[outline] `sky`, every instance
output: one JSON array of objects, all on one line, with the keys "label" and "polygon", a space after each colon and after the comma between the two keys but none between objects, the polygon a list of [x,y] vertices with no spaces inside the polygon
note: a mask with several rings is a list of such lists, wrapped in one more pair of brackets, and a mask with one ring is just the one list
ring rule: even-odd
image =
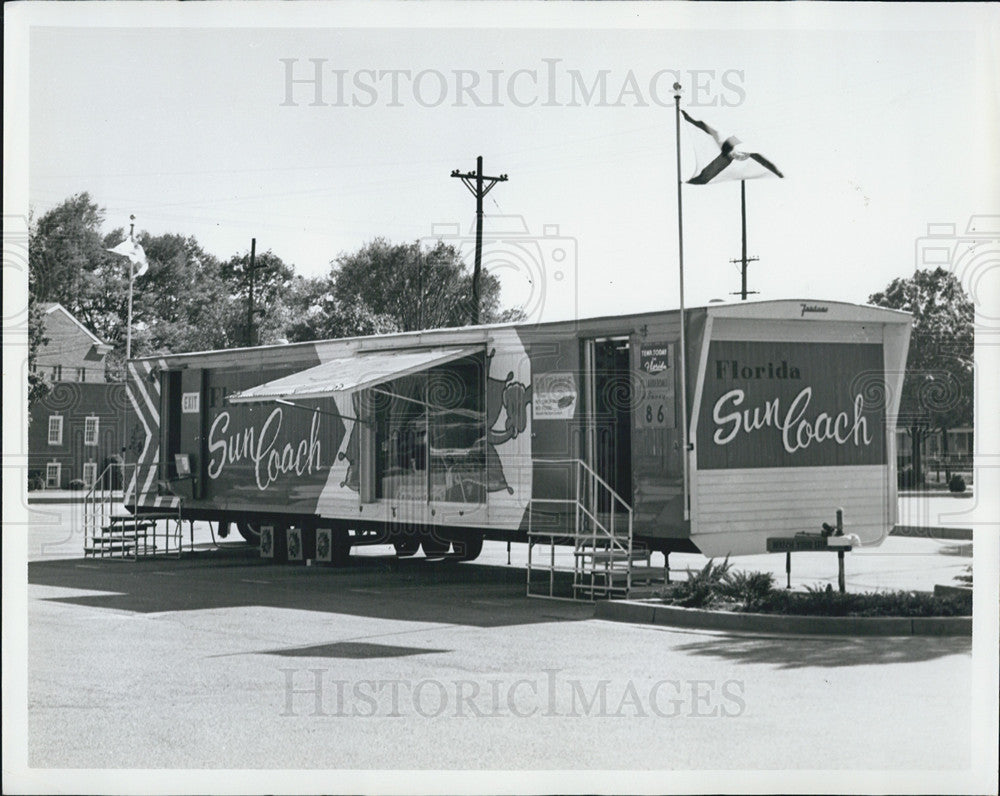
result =
[{"label": "sky", "polygon": [[[952,224],[961,239],[972,216],[1000,215],[996,66],[996,8],[854,7],[852,14],[780,6],[692,8],[672,5],[548,11],[537,5],[483,8],[439,6],[420,17],[397,5],[381,11],[334,4],[311,16],[291,12],[137,15],[113,3],[82,18],[57,12],[29,33],[27,202],[36,217],[84,190],[106,211],[105,229],[126,228],[133,213],[138,231],[191,235],[220,259],[249,250],[251,237],[308,276],[328,273],[331,261],[381,235],[393,242],[450,240],[472,258],[476,200],[450,172],[474,170],[481,154],[486,175],[510,175],[485,198],[484,263],[501,277],[504,301],[541,321],[679,306],[676,144],[672,83],[681,82],[683,109],[771,159],[786,177],[747,182],[749,285],[758,298],[810,298],[859,302],[914,269],[917,247],[929,224]],[[733,298],[740,285],[741,224],[739,182],[683,187],[686,305]],[[693,175],[691,129],[683,129],[682,176]]]}]

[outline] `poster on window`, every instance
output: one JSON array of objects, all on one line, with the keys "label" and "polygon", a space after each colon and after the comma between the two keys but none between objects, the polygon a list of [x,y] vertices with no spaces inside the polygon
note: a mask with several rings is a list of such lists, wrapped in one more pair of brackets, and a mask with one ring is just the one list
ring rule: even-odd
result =
[{"label": "poster on window", "polygon": [[537,420],[562,419],[568,419],[574,416],[578,395],[575,378],[572,373],[548,373],[536,374],[533,379],[532,390],[532,398],[533,418]]},{"label": "poster on window", "polygon": [[640,388],[637,393],[636,424],[637,428],[675,428],[674,373],[674,361],[673,344],[666,342],[647,342],[640,345]]}]

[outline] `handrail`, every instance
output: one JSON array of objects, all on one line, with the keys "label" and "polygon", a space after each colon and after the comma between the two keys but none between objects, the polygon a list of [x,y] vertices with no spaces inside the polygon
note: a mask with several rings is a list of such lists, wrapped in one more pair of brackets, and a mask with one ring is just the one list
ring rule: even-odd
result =
[{"label": "handrail", "polygon": [[590,476],[604,487],[607,492],[617,500],[626,511],[631,513],[632,508],[619,493],[589,466],[586,462],[578,458],[560,458],[556,459],[542,458],[535,458],[532,462],[540,462],[548,464],[575,464],[587,472]]},{"label": "handrail", "polygon": [[[535,530],[533,521],[535,504],[569,505],[574,507],[572,537],[574,541],[574,595],[580,590],[589,591],[592,598],[597,592],[607,592],[611,590],[609,575],[618,556],[623,556],[628,563],[625,573],[625,589],[627,594],[631,589],[631,563],[633,555],[633,508],[611,485],[583,460],[576,458],[537,458],[532,461],[542,464],[565,464],[574,466],[575,474],[574,484],[575,494],[568,498],[530,498],[528,505],[528,596],[534,596],[531,591],[532,545],[531,537],[548,537],[551,548],[549,570],[549,597],[553,597],[553,581],[555,566],[554,548],[556,538],[567,534],[554,530]],[[599,488],[612,498],[609,502],[610,529],[601,521],[598,496]],[[620,505],[627,517],[627,536],[623,538],[616,533],[616,516]],[[596,554],[600,545],[607,545],[607,555],[599,558]],[[598,573],[598,562],[603,560],[603,572]],[[604,583],[597,583],[603,573]],[[589,584],[583,580],[589,576]]]},{"label": "handrail", "polygon": [[[98,532],[110,525],[116,519],[115,508],[119,503],[129,512],[126,521],[136,535],[144,521],[139,512],[140,504],[138,486],[129,493],[129,471],[138,472],[139,463],[110,462],[84,495],[84,543],[85,553],[89,549],[92,555],[100,557],[117,557],[107,544],[98,543]],[[182,526],[182,501],[176,507],[175,531],[165,529],[163,555],[170,555],[174,552],[179,556],[183,547]],[[139,559],[139,544],[131,546],[132,555],[128,556],[125,546],[119,551],[120,557],[131,557],[134,561]],[[156,550],[158,532],[154,524],[152,531],[153,549]],[[114,489],[114,474],[117,470],[120,480],[120,489]],[[176,552],[171,545],[172,537],[176,543]],[[120,491],[120,501],[117,494]]]},{"label": "handrail", "polygon": [[[95,480],[84,496],[84,548],[94,544],[96,537],[96,529],[105,525],[110,519],[113,513],[114,481],[112,475],[116,468],[120,468],[121,485],[124,490],[125,478],[124,469],[126,465],[122,462],[110,462]],[[101,557],[105,556],[103,545],[101,551]]]}]

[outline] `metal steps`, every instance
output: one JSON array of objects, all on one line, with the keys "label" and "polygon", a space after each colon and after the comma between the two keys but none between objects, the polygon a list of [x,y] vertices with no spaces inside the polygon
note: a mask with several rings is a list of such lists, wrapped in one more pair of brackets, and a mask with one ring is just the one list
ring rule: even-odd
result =
[{"label": "metal steps", "polygon": [[[665,579],[664,571],[650,566],[650,549],[633,540],[633,509],[616,491],[582,460],[544,460],[546,465],[558,464],[576,470],[575,489],[571,498],[540,498],[529,500],[527,596],[582,600],[630,596],[636,586],[648,587]],[[556,595],[556,571],[569,571],[570,566],[573,576],[570,596]],[[549,547],[547,564],[536,565],[531,551],[536,544]],[[548,593],[537,591],[538,579],[533,580],[533,573],[541,569],[547,574]],[[572,544],[571,565],[564,563],[567,556],[556,557],[556,545]],[[598,506],[610,507],[614,510],[597,510]]]},{"label": "metal steps", "polygon": [[[84,557],[137,560],[141,558],[157,556],[181,557],[181,505],[168,510],[144,511],[137,505],[130,506],[122,502],[107,485],[115,481],[126,483],[125,464],[110,464],[84,497]],[[114,468],[121,468],[121,473],[113,473]]]}]

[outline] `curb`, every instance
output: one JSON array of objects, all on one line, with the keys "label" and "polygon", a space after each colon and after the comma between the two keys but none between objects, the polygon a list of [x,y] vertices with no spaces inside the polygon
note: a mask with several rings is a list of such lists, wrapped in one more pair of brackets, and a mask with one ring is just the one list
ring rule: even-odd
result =
[{"label": "curb", "polygon": [[715,630],[814,635],[884,636],[972,636],[972,617],[825,617],[722,612],[636,602],[608,600],[597,603],[594,617],[599,619],[666,626]]}]

